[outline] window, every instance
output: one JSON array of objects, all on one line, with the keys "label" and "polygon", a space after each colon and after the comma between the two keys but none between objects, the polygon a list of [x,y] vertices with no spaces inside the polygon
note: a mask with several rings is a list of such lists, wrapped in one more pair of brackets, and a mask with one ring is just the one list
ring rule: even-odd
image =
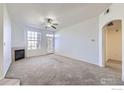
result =
[{"label": "window", "polygon": [[41,47],[41,33],[39,32],[31,31],[27,31],[27,47],[29,50],[32,49],[40,49]]},{"label": "window", "polygon": [[47,37],[53,37],[55,35],[51,34],[46,34]]},{"label": "window", "polygon": [[53,53],[54,49],[54,34],[52,33],[50,34],[46,34],[47,40],[47,49],[48,53]]}]

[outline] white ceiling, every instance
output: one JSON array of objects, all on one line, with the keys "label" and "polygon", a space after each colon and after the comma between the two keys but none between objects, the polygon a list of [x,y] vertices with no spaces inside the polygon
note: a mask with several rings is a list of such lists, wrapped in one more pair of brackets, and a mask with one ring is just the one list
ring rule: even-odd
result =
[{"label": "white ceiling", "polygon": [[65,3],[57,3],[59,4],[51,3],[41,3],[37,4],[33,3],[35,4],[7,4],[7,5],[11,19],[18,22],[23,24],[28,25],[34,26],[38,28],[41,28],[42,22],[46,17],[51,17],[55,19],[58,23],[59,24],[58,29],[61,29],[72,25],[88,19],[92,17],[94,17],[98,15],[107,8],[110,4],[103,4],[105,3],[99,4],[100,3],[95,4],[89,3],[90,4],[82,3],[77,3],[73,4]]}]

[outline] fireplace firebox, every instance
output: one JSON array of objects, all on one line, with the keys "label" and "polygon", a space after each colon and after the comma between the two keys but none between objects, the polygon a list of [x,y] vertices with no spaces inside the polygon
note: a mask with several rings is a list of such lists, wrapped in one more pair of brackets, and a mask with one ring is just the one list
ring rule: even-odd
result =
[{"label": "fireplace firebox", "polygon": [[20,50],[15,50],[15,61],[25,58],[25,50],[23,49],[18,49]]}]

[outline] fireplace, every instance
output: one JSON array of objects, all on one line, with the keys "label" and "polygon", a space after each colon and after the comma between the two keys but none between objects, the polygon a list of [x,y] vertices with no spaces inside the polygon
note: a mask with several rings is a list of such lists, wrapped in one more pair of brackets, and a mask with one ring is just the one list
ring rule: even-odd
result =
[{"label": "fireplace", "polygon": [[23,49],[18,49],[20,50],[15,50],[15,61],[25,58],[25,50]]}]

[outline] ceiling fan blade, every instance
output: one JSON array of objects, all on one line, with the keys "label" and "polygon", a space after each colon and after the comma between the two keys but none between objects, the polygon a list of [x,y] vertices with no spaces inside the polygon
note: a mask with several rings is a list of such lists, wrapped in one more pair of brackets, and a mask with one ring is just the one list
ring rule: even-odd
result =
[{"label": "ceiling fan blade", "polygon": [[55,29],[56,29],[56,27],[52,25],[50,26]]}]

